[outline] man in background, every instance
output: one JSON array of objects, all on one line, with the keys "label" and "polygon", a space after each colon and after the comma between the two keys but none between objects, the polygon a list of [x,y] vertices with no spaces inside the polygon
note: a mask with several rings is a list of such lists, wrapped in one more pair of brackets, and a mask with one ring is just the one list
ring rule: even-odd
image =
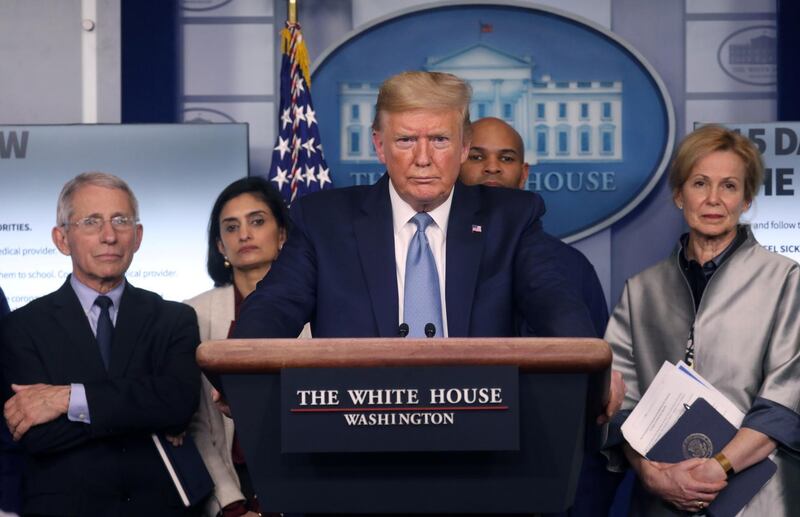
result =
[{"label": "man in background", "polygon": [[201,379],[194,355],[199,339],[196,315],[188,305],[165,301],[157,294],[130,286],[124,276],[142,240],[143,228],[138,222],[138,202],[126,183],[113,175],[98,172],[81,174],[66,183],[58,199],[57,222],[51,233],[57,249],[72,260],[72,273],[59,290],[33,301],[6,317],[1,328],[4,416],[14,440],[21,444],[25,460],[23,504],[24,515],[93,516],[193,515],[192,509],[185,509],[152,440],[151,432],[178,434],[184,430],[197,406]]},{"label": "man in background", "polygon": [[[471,126],[472,132],[470,146],[466,161],[462,164],[459,178],[465,185],[481,185],[519,189],[523,189],[528,178],[529,166],[524,160],[524,148],[522,139],[518,132],[503,120],[491,117],[476,120]],[[593,266],[585,256],[578,250],[549,236],[553,240],[558,254],[556,262],[559,266],[573,291],[580,297],[590,312],[596,337],[602,338],[608,321],[608,310],[604,293]]]},{"label": "man in background", "polygon": [[[473,124],[469,153],[461,168],[460,180],[467,185],[483,185],[516,189],[524,188],[529,172],[529,166],[524,159],[524,148],[522,138],[516,130],[504,121],[493,117],[476,120]],[[557,250],[557,261],[573,292],[581,298],[590,311],[597,338],[602,338],[608,321],[608,310],[602,288],[593,266],[580,251],[551,237]],[[574,506],[566,514],[572,517],[606,515],[613,502],[616,489],[622,478],[621,474],[608,472],[605,468],[605,459],[600,453],[586,450]],[[520,333],[524,335],[529,334],[529,329],[522,327]]]},{"label": "man in background", "polygon": [[497,186],[518,189],[524,189],[529,173],[529,166],[524,159],[524,146],[521,136],[508,124],[500,119],[492,117],[486,117],[475,121],[471,125],[471,139],[469,152],[466,160],[462,165],[459,180],[468,185],[478,185]]}]

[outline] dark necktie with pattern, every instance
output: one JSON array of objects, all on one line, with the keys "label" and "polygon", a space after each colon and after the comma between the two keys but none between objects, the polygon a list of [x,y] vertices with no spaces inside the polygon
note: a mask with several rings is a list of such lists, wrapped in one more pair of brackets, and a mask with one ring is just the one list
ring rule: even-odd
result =
[{"label": "dark necktie with pattern", "polygon": [[100,315],[97,324],[96,338],[102,359],[104,363],[106,370],[108,370],[110,362],[111,347],[113,335],[113,325],[111,320],[109,308],[114,304],[111,299],[107,296],[102,295],[97,297],[94,303],[101,308]]}]

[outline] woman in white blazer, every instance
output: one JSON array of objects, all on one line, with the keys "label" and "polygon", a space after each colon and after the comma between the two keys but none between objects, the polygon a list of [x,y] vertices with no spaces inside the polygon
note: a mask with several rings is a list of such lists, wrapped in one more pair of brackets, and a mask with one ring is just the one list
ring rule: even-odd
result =
[{"label": "woman in white blazer", "polygon": [[[209,223],[207,269],[216,287],[186,301],[197,312],[201,341],[226,339],[233,328],[241,303],[254,289],[270,268],[286,239],[289,225],[288,211],[279,193],[262,177],[247,177],[230,184],[218,197],[212,210]],[[204,375],[200,403],[189,430],[215,483],[214,493],[206,504],[205,515],[231,517],[259,515],[259,506],[236,441],[233,420],[222,414],[215,405],[211,395],[213,388]],[[311,337],[306,327],[301,337]]]}]

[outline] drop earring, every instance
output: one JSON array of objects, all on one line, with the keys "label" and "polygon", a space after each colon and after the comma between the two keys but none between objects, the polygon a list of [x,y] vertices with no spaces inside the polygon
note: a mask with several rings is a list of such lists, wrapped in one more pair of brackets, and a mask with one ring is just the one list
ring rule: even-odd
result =
[{"label": "drop earring", "polygon": [[230,262],[229,261],[227,256],[223,256],[224,260],[224,267],[226,268],[230,268],[231,266]]}]

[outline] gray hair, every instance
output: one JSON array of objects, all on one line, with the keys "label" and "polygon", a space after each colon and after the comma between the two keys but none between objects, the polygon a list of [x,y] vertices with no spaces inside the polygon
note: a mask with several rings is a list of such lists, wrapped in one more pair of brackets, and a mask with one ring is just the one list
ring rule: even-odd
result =
[{"label": "gray hair", "polygon": [[69,223],[73,213],[72,201],[75,194],[79,189],[85,186],[90,185],[123,191],[128,197],[133,211],[133,215],[138,221],[138,202],[133,192],[125,181],[118,177],[108,173],[100,172],[85,172],[78,175],[66,183],[62,189],[59,196],[57,206],[57,219],[56,224],[59,226]]}]

